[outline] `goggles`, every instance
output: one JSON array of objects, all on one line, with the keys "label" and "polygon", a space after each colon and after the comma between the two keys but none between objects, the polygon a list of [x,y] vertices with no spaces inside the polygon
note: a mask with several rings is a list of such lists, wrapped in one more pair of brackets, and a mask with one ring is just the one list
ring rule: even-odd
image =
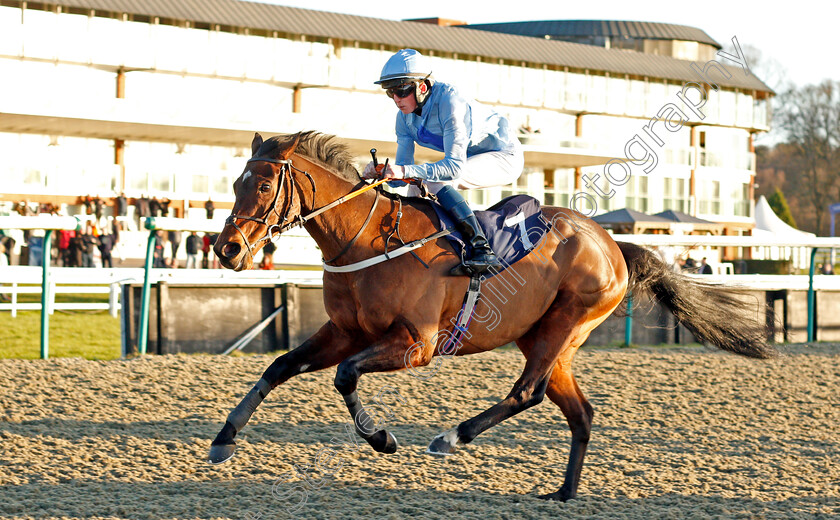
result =
[{"label": "goggles", "polygon": [[416,85],[413,83],[409,83],[386,89],[385,92],[388,97],[391,98],[396,95],[400,99],[404,98],[410,95],[415,92]]}]

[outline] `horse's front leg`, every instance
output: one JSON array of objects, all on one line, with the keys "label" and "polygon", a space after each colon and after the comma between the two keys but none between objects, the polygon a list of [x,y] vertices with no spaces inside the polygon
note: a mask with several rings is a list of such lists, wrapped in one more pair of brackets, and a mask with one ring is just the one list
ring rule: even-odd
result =
[{"label": "horse's front leg", "polygon": [[354,341],[337,329],[332,322],[327,322],[317,333],[297,348],[275,359],[256,384],[228,416],[224,426],[211,444],[209,462],[215,464],[224,462],[233,456],[235,449],[234,437],[243,429],[259,405],[272,389],[298,374],[317,371],[336,365],[348,356],[360,350]]},{"label": "horse's front leg", "polygon": [[[378,453],[395,453],[398,446],[395,437],[384,429],[376,432],[376,425],[362,404],[357,394],[357,387],[360,376],[365,373],[382,372],[406,369],[406,354],[411,351],[411,358],[407,361],[414,367],[425,366],[432,358],[435,345],[425,345],[417,329],[407,320],[397,319],[381,339],[366,349],[351,356],[340,363],[335,378],[335,387],[342,395],[355,425],[356,432],[370,444]],[[423,348],[410,348],[419,343]]]}]

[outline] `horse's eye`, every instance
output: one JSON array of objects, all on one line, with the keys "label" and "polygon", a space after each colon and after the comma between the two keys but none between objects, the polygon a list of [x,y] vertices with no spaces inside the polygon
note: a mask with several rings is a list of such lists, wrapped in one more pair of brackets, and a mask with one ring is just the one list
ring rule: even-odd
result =
[{"label": "horse's eye", "polygon": [[259,191],[263,193],[267,193],[270,192],[271,188],[271,185],[268,183],[264,183],[260,185]]}]

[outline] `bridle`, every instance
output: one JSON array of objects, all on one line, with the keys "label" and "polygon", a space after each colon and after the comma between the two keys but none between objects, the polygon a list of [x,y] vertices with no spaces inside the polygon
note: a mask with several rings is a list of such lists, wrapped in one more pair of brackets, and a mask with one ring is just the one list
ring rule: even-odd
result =
[{"label": "bridle", "polygon": [[[311,212],[305,216],[298,214],[290,220],[289,213],[293,205],[293,199],[296,192],[294,172],[303,174],[311,181],[313,197],[312,203],[314,207],[316,188],[315,181],[309,173],[294,166],[290,159],[279,160],[261,157],[253,157],[246,162],[267,162],[281,165],[279,174],[280,181],[272,204],[262,217],[232,214],[226,219],[225,224],[233,226],[238,232],[245,244],[249,255],[254,259],[253,249],[264,241],[273,241],[284,232],[294,227],[301,226],[311,219],[332,208],[350,200],[366,191],[375,188],[390,179],[382,179],[366,185],[360,189],[353,191],[326,205]],[[253,221],[266,227],[266,232],[262,237],[251,243],[237,223],[237,219]],[[379,198],[377,196],[366,220],[362,227],[356,235],[340,253],[328,262],[332,262],[345,253],[356,241],[371,219]],[[285,211],[281,215],[277,208],[277,203],[284,186],[287,175],[289,179],[289,188],[291,192]],[[272,212],[276,215],[278,223],[269,225],[268,218]]]},{"label": "bridle", "polygon": [[[315,182],[309,173],[295,167],[289,159],[282,160],[260,157],[253,157],[246,162],[267,162],[281,165],[279,175],[280,179],[278,187],[271,205],[262,217],[239,215],[233,213],[226,219],[225,224],[233,226],[242,238],[253,261],[254,258],[253,249],[264,241],[273,241],[278,236],[290,228],[303,224],[308,218],[299,215],[290,221],[289,213],[293,204],[293,200],[295,192],[295,178],[291,171],[302,173],[307,177],[312,185],[313,197],[313,205],[316,189]],[[237,223],[237,219],[253,221],[266,227],[266,232],[262,237],[251,243]],[[281,215],[277,207],[279,196],[283,190],[288,175],[291,194],[285,212]],[[277,224],[269,224],[268,219],[272,212],[277,218]]]}]

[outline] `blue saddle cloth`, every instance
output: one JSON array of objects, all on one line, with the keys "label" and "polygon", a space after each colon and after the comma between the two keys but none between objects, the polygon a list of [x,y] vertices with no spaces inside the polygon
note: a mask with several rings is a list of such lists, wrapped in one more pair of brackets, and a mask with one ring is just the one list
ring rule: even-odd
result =
[{"label": "blue saddle cloth", "polygon": [[[493,250],[504,265],[509,266],[528,255],[543,237],[548,228],[540,218],[540,204],[535,198],[525,195],[515,195],[504,199],[484,211],[476,211],[475,214]],[[454,219],[439,204],[432,204],[440,222],[440,230],[451,229],[452,233],[446,236],[456,250],[466,254],[471,253],[471,247],[456,228]],[[499,274],[491,270],[484,274],[488,278]]]}]

